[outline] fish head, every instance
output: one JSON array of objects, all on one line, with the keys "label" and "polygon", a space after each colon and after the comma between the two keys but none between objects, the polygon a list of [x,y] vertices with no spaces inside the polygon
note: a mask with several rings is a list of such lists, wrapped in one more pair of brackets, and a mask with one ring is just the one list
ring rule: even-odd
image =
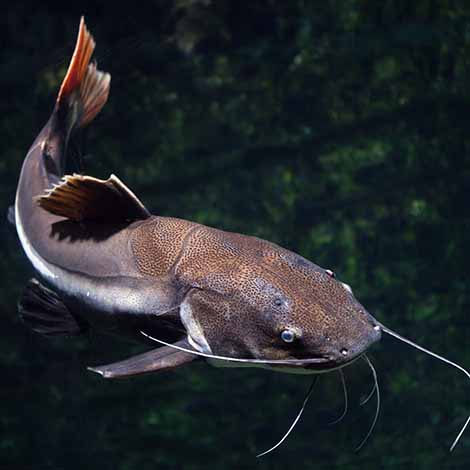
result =
[{"label": "fish head", "polygon": [[[207,272],[202,283],[189,294],[182,307],[182,319],[187,328],[189,340],[201,351],[224,357],[276,361],[287,361],[295,367],[301,367],[313,372],[330,370],[344,366],[359,357],[375,342],[381,338],[380,325],[357,300],[349,286],[335,278],[332,272],[322,268],[296,254],[263,240],[255,239],[257,247],[245,256],[240,256],[238,262],[228,265],[223,270]],[[279,367],[291,367],[286,363]]]}]

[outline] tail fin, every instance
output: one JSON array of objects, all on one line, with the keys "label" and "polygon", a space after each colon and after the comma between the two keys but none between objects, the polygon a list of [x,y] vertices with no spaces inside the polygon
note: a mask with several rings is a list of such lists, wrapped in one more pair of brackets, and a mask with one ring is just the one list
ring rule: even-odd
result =
[{"label": "tail fin", "polygon": [[81,16],[79,31],[74,53],[67,72],[60,89],[57,99],[57,106],[59,109],[67,105],[71,111],[71,118],[70,127],[76,126],[82,127],[90,123],[101,110],[108,99],[111,76],[107,73],[97,70],[96,63],[89,63],[95,47],[95,42],[85,24],[83,16]]}]

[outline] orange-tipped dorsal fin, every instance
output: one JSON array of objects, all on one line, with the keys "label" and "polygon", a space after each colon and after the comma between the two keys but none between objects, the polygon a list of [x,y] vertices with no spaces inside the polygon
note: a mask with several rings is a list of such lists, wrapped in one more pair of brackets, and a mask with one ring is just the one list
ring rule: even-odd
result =
[{"label": "orange-tipped dorsal fin", "polygon": [[114,174],[107,181],[88,176],[75,174],[64,176],[60,184],[56,185],[44,195],[37,198],[39,206],[53,214],[79,222],[91,221],[107,223],[112,222],[130,222],[150,218],[150,213],[129,188],[122,183]]},{"label": "orange-tipped dorsal fin", "polygon": [[111,76],[107,73],[97,70],[96,63],[89,63],[95,47],[95,42],[86,25],[82,15],[80,22],[79,30],[75,49],[68,69],[60,89],[57,99],[57,106],[60,107],[73,102],[78,104],[78,109],[77,116],[74,116],[74,122],[80,127],[87,125],[99,112],[107,101],[109,94]]}]

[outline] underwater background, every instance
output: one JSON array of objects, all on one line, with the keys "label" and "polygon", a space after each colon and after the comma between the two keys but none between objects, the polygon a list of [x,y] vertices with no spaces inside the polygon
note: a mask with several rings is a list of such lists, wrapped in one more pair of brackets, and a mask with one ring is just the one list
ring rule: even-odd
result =
[{"label": "underwater background", "polygon": [[0,470],[98,469],[102,470],[231,469],[464,469],[470,466],[470,430],[451,455],[447,450],[470,412],[470,384],[463,374],[387,336],[368,353],[378,372],[382,400],[379,421],[367,445],[357,454],[354,449],[368,431],[374,414],[374,399],[360,407],[374,381],[365,363],[358,362],[345,369],[350,409],[341,424],[327,424],[342,413],[343,393],[338,373],[322,375],[302,420],[283,446],[261,460],[254,457],[280,439],[299,409],[311,378],[256,369],[216,369],[200,361],[169,372],[109,382],[86,370],[86,366],[118,361],[145,348],[94,332],[81,337],[45,338],[27,330],[16,314],[16,303],[26,282],[34,274],[5,215],[13,200],[23,156],[48,118],[74,47],[80,17],[83,13],[97,44],[95,55],[101,69],[112,73],[110,100],[101,114],[69,149],[83,163],[87,174],[103,178],[116,173],[154,214],[184,218],[213,226],[269,239],[323,266],[351,285],[360,302],[383,324],[466,367],[470,367],[470,3],[466,1],[281,0],[157,0],[146,2],[11,2],[0,17],[0,194],[2,211],[0,273]]}]

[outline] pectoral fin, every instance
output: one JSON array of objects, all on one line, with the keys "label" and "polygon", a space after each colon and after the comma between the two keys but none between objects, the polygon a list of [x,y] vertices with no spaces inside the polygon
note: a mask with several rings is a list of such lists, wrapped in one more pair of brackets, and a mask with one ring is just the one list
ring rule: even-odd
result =
[{"label": "pectoral fin", "polygon": [[[192,361],[198,358],[198,356],[185,352],[177,350],[168,346],[164,346],[129,358],[125,360],[110,364],[94,367],[88,367],[88,370],[95,372],[101,375],[105,378],[121,378],[153,372],[171,369]],[[175,345],[188,349],[192,349],[186,340],[182,340],[175,343]]]},{"label": "pectoral fin", "polygon": [[62,181],[51,189],[44,195],[37,198],[39,206],[52,214],[62,216],[75,221],[118,222],[131,222],[148,218],[150,214],[145,207],[126,185],[119,180],[114,174],[107,180],[102,180],[88,176],[75,174],[64,176]]}]

